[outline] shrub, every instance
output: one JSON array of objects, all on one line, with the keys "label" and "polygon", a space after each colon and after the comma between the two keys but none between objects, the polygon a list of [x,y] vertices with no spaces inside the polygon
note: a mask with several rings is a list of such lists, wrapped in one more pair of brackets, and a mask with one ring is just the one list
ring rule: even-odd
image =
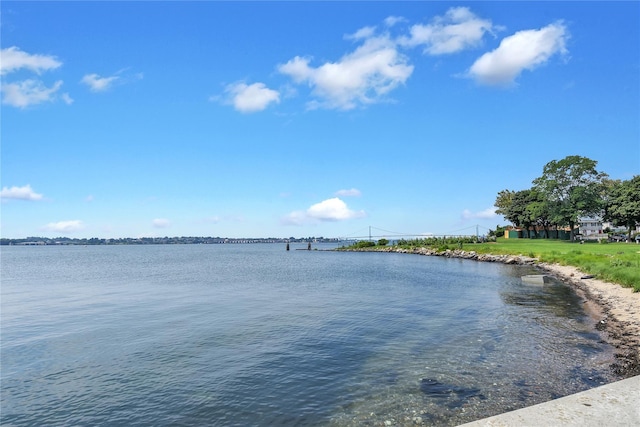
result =
[{"label": "shrub", "polygon": [[372,247],[376,245],[374,242],[370,241],[359,241],[354,245],[352,245],[356,248],[361,248]]}]

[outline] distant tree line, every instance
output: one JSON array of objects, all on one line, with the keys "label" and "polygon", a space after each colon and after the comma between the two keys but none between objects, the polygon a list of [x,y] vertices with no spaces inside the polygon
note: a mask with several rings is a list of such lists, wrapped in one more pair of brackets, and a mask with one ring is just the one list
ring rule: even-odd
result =
[{"label": "distant tree line", "polygon": [[541,176],[533,180],[531,188],[518,191],[506,189],[499,192],[495,200],[496,211],[516,227],[528,230],[533,229],[537,236],[538,230],[546,230],[549,237],[549,230],[568,226],[571,240],[575,240],[574,229],[580,218],[597,217],[614,225],[627,228],[629,241],[633,230],[640,222],[640,174],[628,180],[611,180],[607,174],[596,169],[598,162],[582,156],[568,156],[561,160],[553,160],[545,165]]},{"label": "distant tree line", "polygon": [[328,243],[340,241],[336,238],[313,237],[299,238],[292,237],[286,238],[234,238],[212,237],[186,237],[152,237],[130,238],[79,238],[59,237],[55,238],[39,237],[30,237],[19,239],[12,239],[4,238],[0,239],[0,245],[138,245],[161,244],[220,244],[259,243],[294,243],[309,242]]},{"label": "distant tree line", "polygon": [[[479,238],[476,236],[442,236],[440,237],[433,236],[429,237],[412,239],[401,239],[394,242],[393,246],[404,248],[429,247],[434,248],[440,252],[450,249],[462,249],[462,244],[468,244],[485,242],[490,241],[495,241],[495,237],[490,236],[487,238],[483,237]],[[343,246],[338,250],[347,250],[373,248],[385,247],[391,242],[387,239],[381,239],[376,242],[368,240],[357,241],[347,246]]]}]

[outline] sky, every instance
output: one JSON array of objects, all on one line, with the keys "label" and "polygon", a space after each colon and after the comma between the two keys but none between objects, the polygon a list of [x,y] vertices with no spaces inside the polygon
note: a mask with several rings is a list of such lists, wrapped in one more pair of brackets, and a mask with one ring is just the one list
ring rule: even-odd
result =
[{"label": "sky", "polygon": [[352,237],[373,236],[481,234],[507,222],[494,211],[498,191],[529,189],[547,162],[575,154],[598,161],[597,169],[623,181],[640,173],[640,2],[440,2],[436,1],[272,2],[0,2],[1,153],[0,234],[3,238],[46,237],[106,238],[184,236],[241,237]]}]

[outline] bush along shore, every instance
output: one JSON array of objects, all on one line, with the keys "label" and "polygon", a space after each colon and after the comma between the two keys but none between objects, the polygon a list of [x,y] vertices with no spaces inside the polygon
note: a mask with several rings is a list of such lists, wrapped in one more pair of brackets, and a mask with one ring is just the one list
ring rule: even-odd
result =
[{"label": "bush along shore", "polygon": [[484,262],[495,262],[514,265],[529,265],[540,269],[542,274],[547,274],[573,287],[585,304],[585,309],[594,320],[596,329],[604,333],[604,339],[615,348],[615,359],[610,367],[618,375],[624,378],[640,375],[640,292],[634,292],[634,289],[598,279],[581,271],[575,267],[552,263],[541,262],[537,257],[509,254],[501,254],[479,253],[473,250],[435,248],[423,246],[390,246],[374,245],[356,245],[335,249],[339,251],[356,251],[400,253],[463,259]]}]

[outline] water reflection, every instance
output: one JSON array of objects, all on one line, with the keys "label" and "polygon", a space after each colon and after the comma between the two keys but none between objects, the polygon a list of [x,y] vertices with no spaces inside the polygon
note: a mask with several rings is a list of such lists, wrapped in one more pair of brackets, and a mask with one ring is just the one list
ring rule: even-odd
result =
[{"label": "water reflection", "polygon": [[568,286],[554,279],[550,283],[546,283],[542,285],[531,284],[521,281],[521,285],[502,290],[500,293],[502,300],[507,304],[530,308],[534,310],[560,317],[573,319],[584,315],[584,311],[582,306],[583,300]]}]

